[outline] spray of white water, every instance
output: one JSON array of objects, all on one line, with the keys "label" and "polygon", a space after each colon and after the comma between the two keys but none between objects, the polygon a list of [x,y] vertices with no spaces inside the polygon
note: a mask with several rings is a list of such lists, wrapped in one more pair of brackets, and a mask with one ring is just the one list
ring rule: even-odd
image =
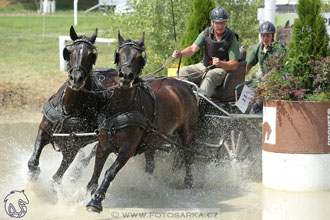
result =
[{"label": "spray of white water", "polygon": [[[268,219],[269,215],[273,219],[284,219],[302,213],[299,218],[315,216],[320,219],[330,214],[328,209],[314,207],[319,211],[315,214],[311,208],[316,203],[323,206],[330,204],[330,193],[316,193],[308,194],[275,192],[264,189],[261,185],[261,166],[260,155],[248,160],[233,162],[224,159],[219,163],[206,163],[205,161],[196,159],[193,169],[194,181],[194,187],[190,189],[183,189],[184,168],[176,172],[172,172],[173,155],[166,153],[156,153],[156,166],[154,175],[150,176],[144,172],[145,164],[144,155],[139,155],[130,159],[111,184],[103,202],[103,210],[101,214],[87,212],[85,207],[90,199],[90,195],[86,195],[86,187],[93,170],[94,160],[83,170],[81,179],[73,181],[74,171],[79,159],[90,152],[92,145],[86,147],[75,160],[64,176],[61,185],[54,187],[52,183],[52,177],[58,168],[62,157],[61,153],[55,152],[50,145],[46,146],[41,155],[40,162],[41,174],[36,182],[29,182],[27,178],[27,162],[32,153],[37,126],[36,124],[0,124],[0,171],[1,175],[0,182],[0,198],[4,199],[12,190],[23,190],[29,200],[26,215],[21,219],[80,219],[110,219],[111,215],[110,211],[116,209],[139,209],[146,210],[164,208],[173,210],[178,208],[185,209],[217,209],[221,214],[221,219]],[[108,159],[99,182],[103,179],[104,170],[110,167],[116,156],[112,154]],[[0,219],[12,219],[6,213],[4,208],[0,208]],[[301,211],[289,201],[295,201],[300,200],[298,204],[304,208],[305,212]],[[281,204],[285,204],[291,209],[280,207]],[[314,201],[313,203],[309,202],[304,205],[303,201]]]}]

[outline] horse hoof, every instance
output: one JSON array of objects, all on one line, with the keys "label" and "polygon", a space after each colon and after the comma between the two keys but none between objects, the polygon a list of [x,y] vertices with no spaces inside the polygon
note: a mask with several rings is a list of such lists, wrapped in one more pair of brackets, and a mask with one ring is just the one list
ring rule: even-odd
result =
[{"label": "horse hoof", "polygon": [[98,202],[93,199],[87,204],[86,209],[89,212],[95,212],[100,213],[102,210],[102,206],[100,201],[98,204]]},{"label": "horse hoof", "polygon": [[184,187],[187,189],[191,189],[193,186],[193,179],[191,178],[185,178],[184,181]]}]

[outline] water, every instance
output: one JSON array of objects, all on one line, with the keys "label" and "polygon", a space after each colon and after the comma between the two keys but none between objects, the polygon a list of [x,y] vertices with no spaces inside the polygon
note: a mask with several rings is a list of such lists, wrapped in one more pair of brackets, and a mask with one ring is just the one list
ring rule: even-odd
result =
[{"label": "water", "polygon": [[[48,219],[52,220],[59,219],[126,219],[122,216],[114,216],[114,212],[121,215],[128,212],[146,213],[171,212],[181,212],[185,213],[197,210],[218,214],[202,219],[213,219],[254,220],[258,219],[269,220],[305,219],[322,220],[330,219],[330,192],[309,192],[305,193],[291,192],[280,192],[264,188],[261,183],[261,159],[259,153],[252,159],[234,164],[229,161],[223,161],[219,164],[206,164],[198,160],[194,168],[195,185],[193,189],[182,189],[184,170],[173,173],[171,170],[173,155],[162,153],[157,154],[155,174],[152,178],[144,173],[144,156],[138,156],[131,159],[125,167],[120,171],[108,190],[101,214],[86,212],[85,207],[90,198],[86,193],[86,186],[91,176],[94,160],[83,172],[83,177],[74,183],[71,177],[76,163],[76,159],[64,176],[62,183],[57,189],[57,194],[54,193],[51,179],[61,161],[61,153],[55,152],[50,145],[45,147],[40,160],[41,173],[37,182],[31,183],[27,181],[27,162],[32,153],[34,141],[37,131],[38,124],[32,123],[11,123],[9,124],[0,124],[0,197],[1,201],[0,210],[0,219],[13,219],[8,216],[5,211],[3,200],[12,190],[23,190],[29,200],[26,215],[21,219]],[[173,218],[173,214],[166,217],[159,215],[147,216],[134,219],[190,219],[185,216]],[[105,167],[109,167],[115,156],[111,155],[107,162]],[[83,152],[88,153],[92,146],[87,146]],[[193,216],[191,219],[198,219]]]}]

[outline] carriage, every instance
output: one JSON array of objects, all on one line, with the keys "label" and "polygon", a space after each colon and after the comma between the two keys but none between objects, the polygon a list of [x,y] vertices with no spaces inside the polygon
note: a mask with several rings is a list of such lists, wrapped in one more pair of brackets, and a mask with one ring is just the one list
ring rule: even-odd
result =
[{"label": "carriage", "polygon": [[198,149],[208,152],[213,161],[218,161],[222,158],[229,158],[230,160],[245,159],[256,151],[260,150],[262,134],[262,113],[249,113],[250,107],[246,109],[247,106],[244,106],[242,110],[238,105],[239,98],[243,98],[243,96],[247,96],[244,105],[248,105],[252,95],[251,90],[243,91],[243,88],[247,85],[252,83],[252,80],[245,80],[246,52],[245,48],[240,48],[241,55],[241,59],[238,64],[238,68],[233,71],[229,71],[226,76],[222,85],[218,86],[213,92],[211,98],[208,98],[198,93],[198,86],[194,85],[195,92],[199,97],[201,105],[200,112],[202,119],[199,124],[197,142],[199,145]]},{"label": "carriage", "polygon": [[[262,138],[262,113],[249,113],[250,107],[242,111],[237,105],[240,96],[251,92],[251,89],[242,95],[242,91],[245,85],[251,84],[254,80],[245,80],[246,52],[245,48],[241,46],[240,51],[242,57],[239,61],[237,69],[228,72],[222,85],[218,86],[213,92],[212,96],[209,99],[199,92],[199,87],[192,82],[184,80],[180,80],[191,85],[197,98],[199,107],[199,118],[195,144],[197,145],[192,152],[201,160],[206,161],[218,162],[222,159],[239,160],[243,160],[253,155],[256,151],[260,151]],[[166,144],[158,148],[159,151],[173,152],[175,148],[176,137],[172,137],[173,139],[166,140]],[[99,76],[111,70],[104,68],[93,68],[93,74]],[[148,81],[160,77],[140,77]],[[249,99],[245,105],[249,105]],[[251,93],[247,95],[251,98]],[[180,148],[179,143],[176,147]]]},{"label": "carriage", "polygon": [[[60,183],[65,172],[80,149],[90,143],[98,141],[90,155],[82,161],[85,167],[92,156],[96,154],[94,172],[87,188],[94,196],[87,206],[89,211],[102,212],[101,203],[110,184],[119,170],[123,167],[129,158],[140,153],[145,153],[146,161],[146,171],[152,175],[154,167],[154,154],[156,150],[174,151],[183,156],[186,169],[186,174],[184,181],[185,187],[191,187],[193,183],[191,169],[194,157],[211,161],[218,161],[225,156],[234,159],[240,159],[245,157],[249,147],[261,144],[261,115],[240,114],[235,104],[244,86],[251,81],[244,82],[245,70],[245,60],[240,61],[238,69],[227,74],[222,87],[217,88],[210,100],[198,92],[199,88],[192,83],[167,77],[163,77],[144,80],[140,75],[147,59],[144,50],[144,34],[140,41],[125,40],[118,34],[118,51],[115,55],[116,70],[103,68],[91,69],[97,58],[97,50],[93,45],[97,35],[97,29],[91,38],[77,35],[72,26],[69,33],[74,43],[64,49],[63,55],[68,64],[69,79],[45,105],[43,109],[44,116],[40,125],[34,151],[28,163],[31,179],[36,179],[40,173],[39,162],[40,155],[44,146],[49,143],[56,145],[63,155],[62,163],[53,178],[55,183]],[[100,187],[98,187],[98,179],[108,155],[114,151],[118,156],[113,164],[107,171]]]}]

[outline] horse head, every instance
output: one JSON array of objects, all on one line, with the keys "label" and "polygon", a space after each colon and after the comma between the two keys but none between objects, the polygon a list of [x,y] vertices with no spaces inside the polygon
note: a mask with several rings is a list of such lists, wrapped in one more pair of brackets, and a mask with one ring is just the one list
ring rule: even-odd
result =
[{"label": "horse head", "polygon": [[67,61],[68,69],[68,77],[69,75],[68,83],[69,87],[74,90],[82,90],[85,86],[86,82],[94,64],[95,64],[97,57],[97,51],[94,45],[97,35],[97,27],[94,33],[91,37],[81,36],[77,36],[77,35],[73,27],[71,25],[70,32],[70,36],[73,44],[66,46],[63,51],[63,58]]},{"label": "horse head", "polygon": [[131,87],[136,78],[142,73],[142,70],[146,62],[147,57],[145,52],[144,43],[144,32],[142,38],[138,41],[128,40],[124,40],[118,31],[118,51],[115,52],[115,63],[117,66],[117,71],[119,79],[119,85],[126,87]]},{"label": "horse head", "polygon": [[282,46],[286,47],[290,41],[291,40],[292,30],[292,25],[289,24],[289,19],[284,26],[279,26],[277,27],[276,36],[276,41],[280,42]]}]

